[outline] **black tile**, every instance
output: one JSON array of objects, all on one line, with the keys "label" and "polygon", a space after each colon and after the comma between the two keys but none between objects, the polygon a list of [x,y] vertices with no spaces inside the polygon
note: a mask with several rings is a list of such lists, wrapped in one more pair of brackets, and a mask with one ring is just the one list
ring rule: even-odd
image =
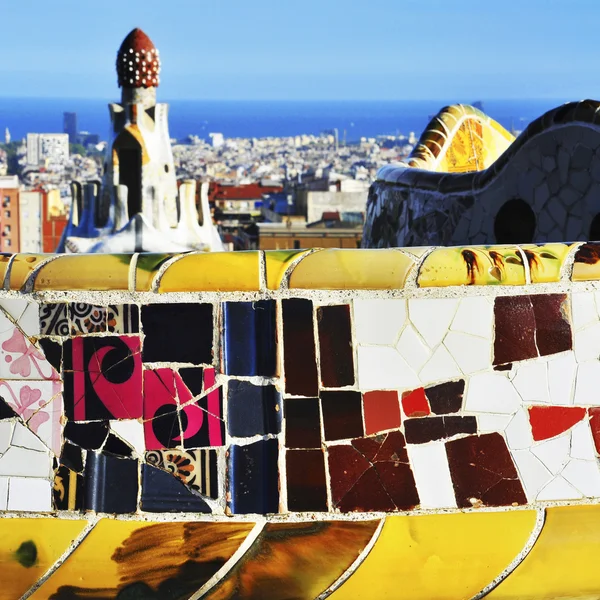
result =
[{"label": "black tile", "polygon": [[148,512],[187,512],[212,513],[211,508],[201,497],[193,492],[172,474],[147,464],[142,464],[142,471],[141,510]]},{"label": "black tile", "polygon": [[262,514],[277,513],[279,509],[278,443],[277,439],[270,439],[243,446],[232,445],[229,450],[228,475],[228,490],[230,498],[230,507],[233,514]]},{"label": "black tile", "polygon": [[223,311],[224,365],[226,374],[248,376],[274,376],[276,372],[276,302],[271,300],[262,300],[251,302],[228,302],[223,304]]},{"label": "black tile", "polygon": [[341,387],[354,385],[354,378],[353,352],[350,313],[350,309],[348,305],[340,305],[336,306],[324,306],[317,309],[321,373],[321,380],[324,387]]},{"label": "black tile", "polygon": [[321,448],[321,431],[319,398],[300,398],[298,399],[286,399],[284,403],[286,427],[286,433],[285,438],[287,448]]},{"label": "black tile", "polygon": [[122,440],[113,434],[109,433],[108,437],[102,449],[104,452],[118,456],[125,457],[127,458],[132,456],[133,452],[132,448]]},{"label": "black tile", "polygon": [[77,423],[68,420],[64,430],[64,437],[80,447],[90,450],[97,450],[102,446],[108,435],[108,431],[109,427],[107,422]]},{"label": "black tile", "polygon": [[228,384],[228,403],[227,422],[230,435],[240,437],[250,437],[254,435],[277,434],[281,429],[281,419],[280,396],[276,389],[273,385],[261,386],[256,386],[246,381],[232,380]]},{"label": "black tile", "polygon": [[323,416],[324,434],[327,441],[351,438],[362,437],[364,434],[362,414],[362,398],[360,392],[350,391],[325,391],[321,393],[321,400]]},{"label": "black tile", "polygon": [[120,458],[104,454],[89,452],[86,459],[85,474],[85,499],[84,503],[85,509],[100,512],[120,514],[136,513],[137,505],[139,473],[139,464],[136,460]]},{"label": "black tile", "polygon": [[471,434],[477,432],[477,426],[476,417],[472,416],[460,416],[453,415],[441,417],[431,417],[407,419],[404,424],[407,443],[418,444],[448,438],[458,434]]},{"label": "black tile", "polygon": [[64,466],[59,466],[55,474],[53,489],[53,502],[56,510],[67,510],[71,511],[84,509],[84,477]]},{"label": "black tile", "polygon": [[212,304],[171,303],[169,304],[153,304],[142,306],[141,317],[143,332],[145,336],[142,355],[144,362],[159,362],[164,361],[197,364],[212,364],[213,322],[213,308]]},{"label": "black tile", "polygon": [[324,455],[323,450],[287,450],[286,455],[286,463],[288,506],[289,511],[309,512],[316,511],[327,511],[327,492]]},{"label": "black tile", "polygon": [[193,367],[189,368],[180,368],[178,371],[182,379],[194,397],[201,395],[203,388],[203,375],[204,369],[201,367]]},{"label": "black tile", "polygon": [[84,468],[83,452],[81,447],[77,446],[66,441],[63,445],[60,457],[60,464],[63,465],[69,469],[78,473],[82,473]]},{"label": "black tile", "polygon": [[18,416],[17,414],[6,401],[4,398],[0,397],[0,420],[13,418]]},{"label": "black tile", "polygon": [[62,353],[62,344],[51,340],[47,338],[40,338],[38,342],[42,350],[44,355],[50,364],[55,368],[57,372],[61,373]]},{"label": "black tile", "polygon": [[461,410],[465,384],[465,380],[450,382],[441,384],[425,389],[425,394],[429,402],[430,407],[433,413],[439,415],[455,413]]}]

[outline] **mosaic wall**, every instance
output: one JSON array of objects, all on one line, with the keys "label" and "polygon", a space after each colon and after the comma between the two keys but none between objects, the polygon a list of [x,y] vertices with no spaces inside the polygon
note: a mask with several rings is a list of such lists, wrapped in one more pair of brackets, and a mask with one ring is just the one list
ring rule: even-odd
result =
[{"label": "mosaic wall", "polygon": [[[600,157],[599,102],[588,100],[564,105],[535,120],[498,158],[498,140],[508,141],[493,128],[496,137],[487,142],[485,136],[473,146],[489,147],[488,156],[498,159],[480,166],[484,159],[476,160],[481,154],[459,142],[461,137],[440,120],[424,137],[415,150],[421,149],[418,157],[407,165],[382,167],[369,193],[363,246],[371,248],[429,245],[461,245],[524,242],[555,242],[600,239],[600,214],[596,200],[600,190]],[[466,159],[458,162],[459,168],[441,164],[444,149],[455,145],[464,148]],[[475,141],[481,138],[470,133],[466,137]]]},{"label": "mosaic wall", "polygon": [[0,598],[80,599],[311,598],[515,598],[582,597],[600,589],[600,576],[590,563],[600,550],[600,398],[600,244],[538,246],[253,252],[231,254],[0,256],[0,483],[0,564],[3,574]]}]

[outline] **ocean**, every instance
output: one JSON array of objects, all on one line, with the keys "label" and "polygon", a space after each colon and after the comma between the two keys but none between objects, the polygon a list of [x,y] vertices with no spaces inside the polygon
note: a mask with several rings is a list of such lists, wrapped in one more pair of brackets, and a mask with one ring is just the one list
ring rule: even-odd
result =
[{"label": "ocean", "polygon": [[[210,132],[221,132],[226,137],[276,137],[309,134],[317,135],[327,130],[338,129],[340,141],[354,142],[364,137],[415,133],[419,136],[432,116],[444,106],[458,101],[450,99],[446,102],[433,100],[412,101],[265,101],[163,100],[159,95],[159,101],[170,103],[169,121],[171,138],[183,139],[191,133],[207,140]],[[63,111],[77,112],[79,130],[99,134],[102,140],[107,138],[109,127],[109,115],[107,105],[111,100],[55,98],[0,98],[0,139],[8,126],[13,140],[24,138],[28,132],[53,133],[63,131]],[[531,121],[565,100],[483,100],[484,111],[507,128],[522,129]]]}]

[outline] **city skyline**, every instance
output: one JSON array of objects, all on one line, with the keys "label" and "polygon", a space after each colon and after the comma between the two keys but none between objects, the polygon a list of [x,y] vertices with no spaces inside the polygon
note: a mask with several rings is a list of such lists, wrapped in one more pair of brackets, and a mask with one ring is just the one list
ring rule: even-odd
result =
[{"label": "city skyline", "polygon": [[57,0],[51,13],[39,0],[4,6],[5,46],[12,50],[0,56],[0,75],[4,81],[0,95],[7,97],[69,97],[108,98],[117,89],[114,65],[115,46],[131,28],[140,27],[149,33],[161,50],[164,67],[160,95],[166,99],[206,99],[351,100],[366,99],[563,98],[567,89],[570,97],[599,97],[600,84],[590,77],[595,53],[595,18],[600,8],[591,0],[577,0],[568,4],[552,1],[530,0],[526,5],[510,0],[500,5],[482,5],[472,1],[450,6],[440,0],[394,2],[390,0],[374,0],[367,4],[308,0],[300,6],[259,0],[249,4],[236,0],[223,4],[182,0],[174,10],[155,0],[104,3],[103,11],[89,11],[89,5],[71,0]]}]

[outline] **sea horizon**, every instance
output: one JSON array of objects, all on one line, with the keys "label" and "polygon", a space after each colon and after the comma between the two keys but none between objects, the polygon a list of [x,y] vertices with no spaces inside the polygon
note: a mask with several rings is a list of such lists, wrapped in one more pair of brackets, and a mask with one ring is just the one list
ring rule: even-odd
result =
[{"label": "sea horizon", "polygon": [[[169,125],[171,138],[182,140],[193,134],[208,141],[210,133],[217,132],[228,138],[284,137],[302,135],[317,135],[337,128],[340,141],[355,142],[362,137],[374,137],[382,135],[420,135],[430,120],[440,109],[449,104],[482,102],[485,113],[508,129],[522,130],[528,123],[566,101],[562,99],[475,99],[371,100],[230,100],[163,99],[159,95],[159,102],[169,103]],[[78,117],[78,130],[98,134],[101,139],[107,139],[109,128],[108,104],[117,101],[120,93],[116,92],[113,98],[45,98],[0,96],[0,133],[7,127],[13,140],[24,138],[28,132],[54,133],[63,131],[63,112],[76,112]]]}]

